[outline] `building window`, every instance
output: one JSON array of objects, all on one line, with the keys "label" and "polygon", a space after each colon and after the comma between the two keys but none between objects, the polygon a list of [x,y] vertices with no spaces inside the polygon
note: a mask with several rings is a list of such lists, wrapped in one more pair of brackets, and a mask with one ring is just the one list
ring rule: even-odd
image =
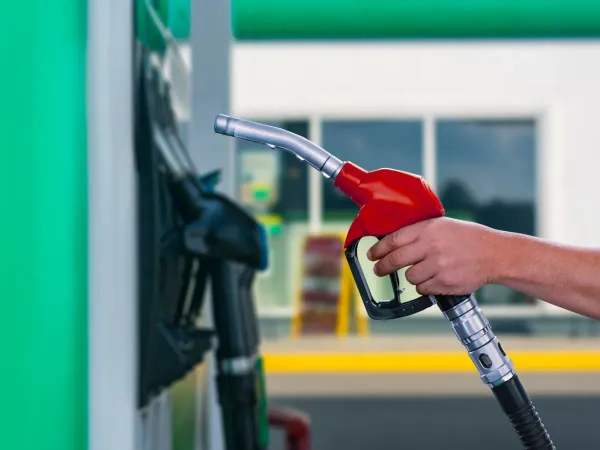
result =
[{"label": "building window", "polygon": [[[531,235],[536,235],[536,171],[535,167],[536,135],[535,122],[531,120],[439,120],[436,125],[437,190],[448,216],[477,222],[498,229]],[[532,303],[533,299],[510,289],[496,286],[485,286],[478,294],[481,303],[518,304]]]},{"label": "building window", "polygon": [[[322,144],[325,149],[344,161],[350,161],[368,170],[383,168],[391,168],[421,174],[422,170],[422,153],[423,141],[421,120],[351,120],[337,121],[329,120],[322,123]],[[352,201],[334,187],[332,183],[323,183],[323,211],[326,218],[340,216],[353,217],[357,212],[357,207]]]},{"label": "building window", "polygon": [[[257,215],[277,215],[283,219],[306,218],[308,199],[308,168],[305,164],[301,164],[292,154],[278,150],[271,150],[266,146],[248,141],[236,140],[238,198],[251,212]],[[258,120],[259,122],[283,128],[302,136],[308,138],[308,121],[282,121],[278,122]]]},{"label": "building window", "polygon": [[[290,153],[277,149],[273,150],[266,146],[248,141],[236,139],[236,167],[237,200],[264,225],[267,235],[270,262],[267,270],[258,274],[254,287],[254,296],[258,311],[273,310],[292,307],[295,293],[291,290],[299,268],[300,255],[296,249],[295,244],[301,235],[299,231],[306,228],[308,207],[308,171],[312,169],[299,161]],[[285,129],[309,139],[309,125],[307,120],[264,120],[256,118],[252,120]]]}]

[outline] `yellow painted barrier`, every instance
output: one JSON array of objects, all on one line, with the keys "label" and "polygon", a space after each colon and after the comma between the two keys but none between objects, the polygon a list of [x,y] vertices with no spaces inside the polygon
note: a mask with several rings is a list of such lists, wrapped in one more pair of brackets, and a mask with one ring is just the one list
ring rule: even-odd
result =
[{"label": "yellow painted barrier", "polygon": [[[470,372],[476,370],[467,353],[447,352],[445,353],[310,353],[266,354],[264,358],[266,373],[365,373],[438,372]],[[600,371],[600,352],[530,352],[522,351],[509,354],[514,363],[517,371]]]}]

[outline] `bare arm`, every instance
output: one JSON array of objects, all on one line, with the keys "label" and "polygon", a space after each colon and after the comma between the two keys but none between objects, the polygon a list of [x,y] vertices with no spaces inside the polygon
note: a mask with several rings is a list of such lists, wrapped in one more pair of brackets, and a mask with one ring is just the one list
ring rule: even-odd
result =
[{"label": "bare arm", "polygon": [[585,248],[563,245],[524,235],[499,231],[476,224],[440,217],[401,229],[383,239],[371,248],[370,259],[378,261],[375,267],[376,275],[383,276],[404,267],[411,266],[406,273],[407,280],[416,286],[421,294],[461,295],[475,291],[484,284],[497,284],[509,287],[558,306],[589,317],[600,319],[600,249]]},{"label": "bare arm", "polygon": [[600,250],[563,245],[525,236],[507,234],[500,237],[506,246],[506,251],[498,255],[507,262],[501,265],[501,269],[495,276],[492,282],[507,286],[558,306],[600,320]]}]

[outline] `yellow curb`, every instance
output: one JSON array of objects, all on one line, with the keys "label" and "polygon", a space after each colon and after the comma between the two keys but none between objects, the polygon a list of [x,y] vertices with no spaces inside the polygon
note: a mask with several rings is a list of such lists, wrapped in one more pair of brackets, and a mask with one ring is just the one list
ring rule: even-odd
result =
[{"label": "yellow curb", "polygon": [[[475,370],[474,365],[467,353],[448,352],[444,353],[309,353],[265,354],[264,359],[266,373],[341,373],[345,372],[360,373],[369,373],[377,372],[381,373],[418,372],[470,372]],[[526,352],[522,351],[509,354],[515,365],[516,371],[600,371],[600,352]]]}]

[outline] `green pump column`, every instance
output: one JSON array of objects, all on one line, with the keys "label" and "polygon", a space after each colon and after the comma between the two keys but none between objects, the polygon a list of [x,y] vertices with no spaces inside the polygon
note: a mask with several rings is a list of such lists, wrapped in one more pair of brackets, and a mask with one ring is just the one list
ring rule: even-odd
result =
[{"label": "green pump column", "polygon": [[3,1],[0,16],[0,53],[3,59],[0,74],[0,350],[0,448],[8,450],[84,450],[87,446],[87,357],[86,142],[86,1],[75,0],[33,1]]}]

